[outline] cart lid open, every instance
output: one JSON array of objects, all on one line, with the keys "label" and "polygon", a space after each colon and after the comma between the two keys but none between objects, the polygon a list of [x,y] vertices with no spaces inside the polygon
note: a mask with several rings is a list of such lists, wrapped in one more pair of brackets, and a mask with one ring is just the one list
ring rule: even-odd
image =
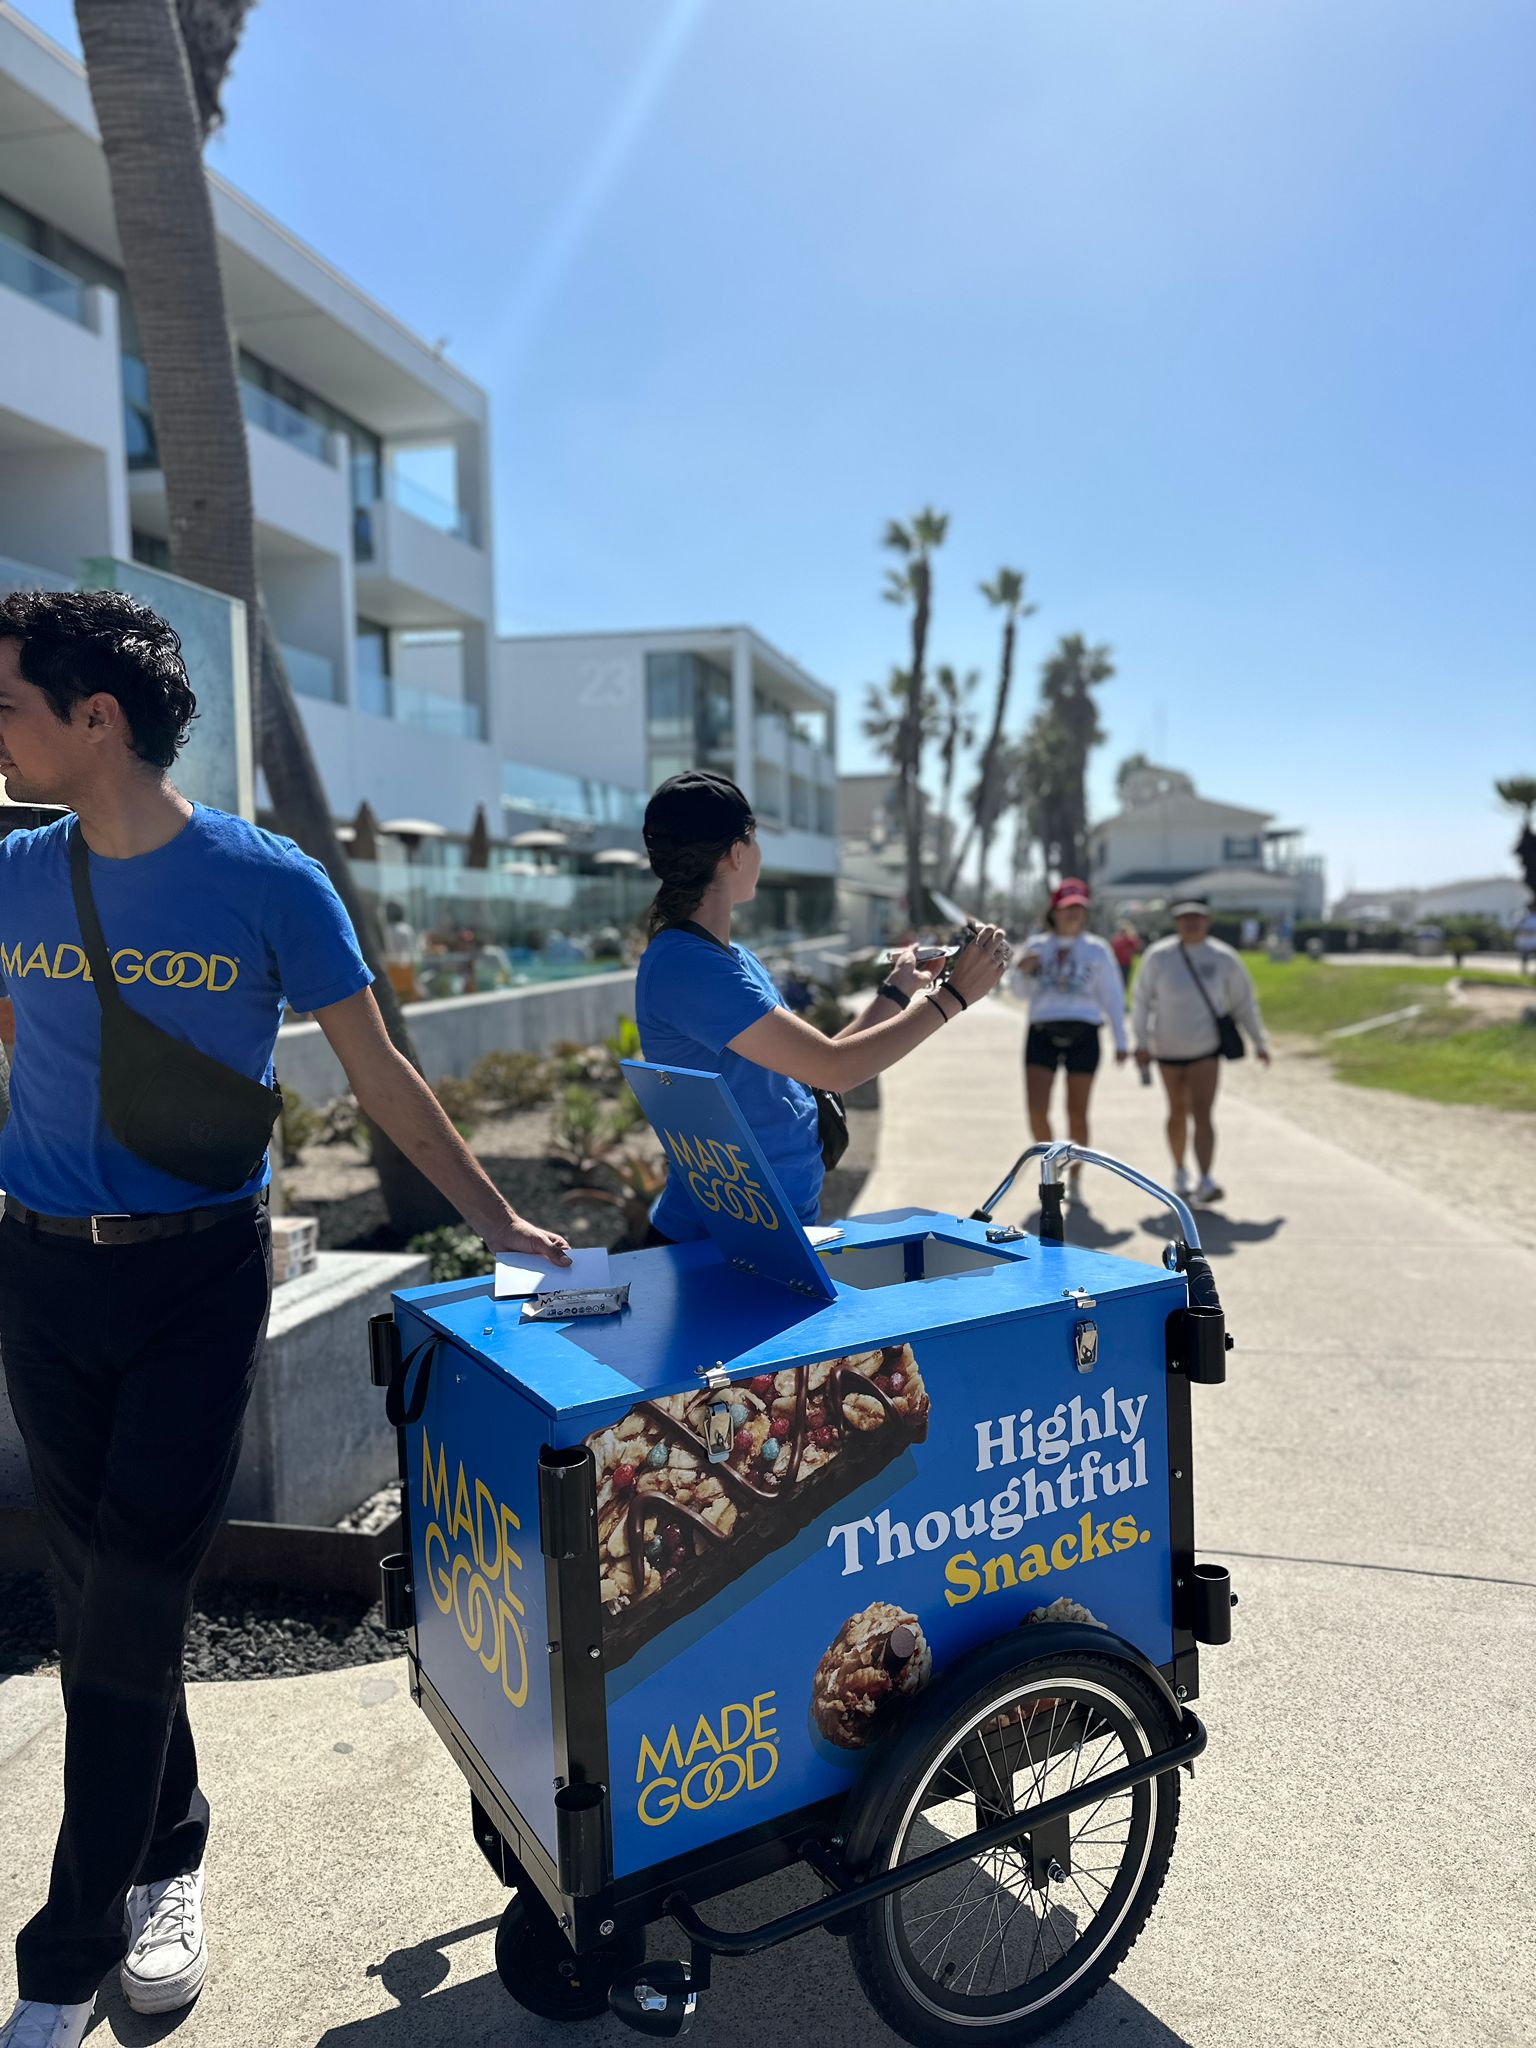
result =
[{"label": "cart lid open", "polygon": [[777,1283],[814,1302],[830,1302],[837,1293],[753,1133],[721,1075],[639,1061],[623,1061],[623,1071],[664,1148],[669,1174],[684,1185],[702,1225],[732,1269]]}]

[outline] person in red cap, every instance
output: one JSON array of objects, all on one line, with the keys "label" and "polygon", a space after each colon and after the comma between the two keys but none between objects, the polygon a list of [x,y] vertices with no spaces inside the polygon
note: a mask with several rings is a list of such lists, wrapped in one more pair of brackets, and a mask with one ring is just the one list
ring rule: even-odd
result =
[{"label": "person in red cap", "polygon": [[[1068,1133],[1073,1143],[1089,1144],[1088,1103],[1099,1063],[1101,1022],[1108,1021],[1114,1036],[1117,1065],[1128,1058],[1124,982],[1111,946],[1086,930],[1091,895],[1084,881],[1065,877],[1052,893],[1043,931],[1028,938],[1015,963],[1010,985],[1030,1006],[1025,1048],[1026,1105],[1032,1136],[1042,1142],[1051,1140],[1050,1103],[1057,1067],[1065,1067]],[[1079,1167],[1073,1165],[1068,1174],[1068,1199],[1078,1200]]]}]

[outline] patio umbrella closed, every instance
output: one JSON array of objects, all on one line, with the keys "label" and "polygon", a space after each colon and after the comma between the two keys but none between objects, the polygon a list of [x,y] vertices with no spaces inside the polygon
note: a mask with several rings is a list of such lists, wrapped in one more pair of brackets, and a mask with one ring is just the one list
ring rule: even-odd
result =
[{"label": "patio umbrella closed", "polygon": [[477,806],[466,850],[465,865],[472,869],[486,870],[490,867],[491,844],[485,809],[483,803]]},{"label": "patio umbrella closed", "polygon": [[350,856],[353,860],[364,862],[376,862],[378,858],[377,837],[377,821],[366,798],[359,806],[354,822]]}]

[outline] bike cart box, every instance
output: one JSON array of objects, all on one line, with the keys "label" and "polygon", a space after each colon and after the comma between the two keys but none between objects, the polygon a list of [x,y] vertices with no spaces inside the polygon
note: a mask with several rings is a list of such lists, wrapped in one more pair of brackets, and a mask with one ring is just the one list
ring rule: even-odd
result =
[{"label": "bike cart box", "polygon": [[[612,2006],[642,2031],[679,2032],[716,1953],[743,1953],[821,1923],[848,1935],[870,1996],[909,2039],[945,2039],[954,2024],[1011,2040],[1054,2023],[1114,1968],[1160,1885],[1177,1801],[1176,1765],[1198,1752],[1196,1641],[1230,1633],[1225,1573],[1194,1564],[1189,1381],[1223,1376],[1224,1332],[1191,1220],[1162,1268],[1060,1243],[1058,1160],[1091,1155],[1050,1148],[1042,1237],[990,1224],[913,1209],[849,1221],[814,1248],[718,1076],[629,1064],[628,1075],[711,1236],[704,1241],[616,1257],[610,1270],[628,1298],[615,1313],[537,1319],[482,1281],[406,1289],[374,1330],[374,1369],[398,1427],[408,1549],[386,1566],[386,1619],[408,1629],[413,1693],[469,1781],[477,1842],[514,1893],[497,1949],[507,1987],[534,2010],[580,2017]],[[934,1964],[902,1919],[915,1898],[929,1925],[964,1921],[959,1885],[984,1865],[988,1886],[1029,1916],[1038,1955],[1019,1986],[978,1985],[981,1960]],[[710,1929],[694,1910],[703,1900],[799,1857],[823,1875],[827,1904],[744,1936]],[[693,1965],[641,1964],[644,1927],[667,1912],[684,1928]],[[1073,1834],[1091,1807],[1124,1814],[1123,1839]]]}]

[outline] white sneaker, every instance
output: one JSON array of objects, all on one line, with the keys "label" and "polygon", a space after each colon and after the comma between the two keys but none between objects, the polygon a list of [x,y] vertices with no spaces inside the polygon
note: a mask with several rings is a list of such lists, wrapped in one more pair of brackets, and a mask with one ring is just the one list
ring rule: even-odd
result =
[{"label": "white sneaker", "polygon": [[130,1950],[121,1966],[120,1979],[123,1994],[131,2009],[142,2014],[161,2014],[180,2009],[197,1997],[207,1973],[207,1953],[203,1922],[204,1870],[201,1866],[196,1872],[144,1886],[132,1886],[128,1895]]},{"label": "white sneaker", "polygon": [[1182,1198],[1189,1197],[1194,1183],[1186,1166],[1180,1165],[1174,1169],[1172,1185],[1174,1192]]},{"label": "white sneaker", "polygon": [[80,2048],[93,2015],[94,1997],[88,2001],[64,2005],[23,2000],[16,2005],[8,2020],[0,2028],[0,2048]]},{"label": "white sneaker", "polygon": [[1204,1174],[1194,1190],[1193,1201],[1199,1205],[1207,1205],[1223,1199],[1224,1191],[1218,1183],[1208,1174]]}]

